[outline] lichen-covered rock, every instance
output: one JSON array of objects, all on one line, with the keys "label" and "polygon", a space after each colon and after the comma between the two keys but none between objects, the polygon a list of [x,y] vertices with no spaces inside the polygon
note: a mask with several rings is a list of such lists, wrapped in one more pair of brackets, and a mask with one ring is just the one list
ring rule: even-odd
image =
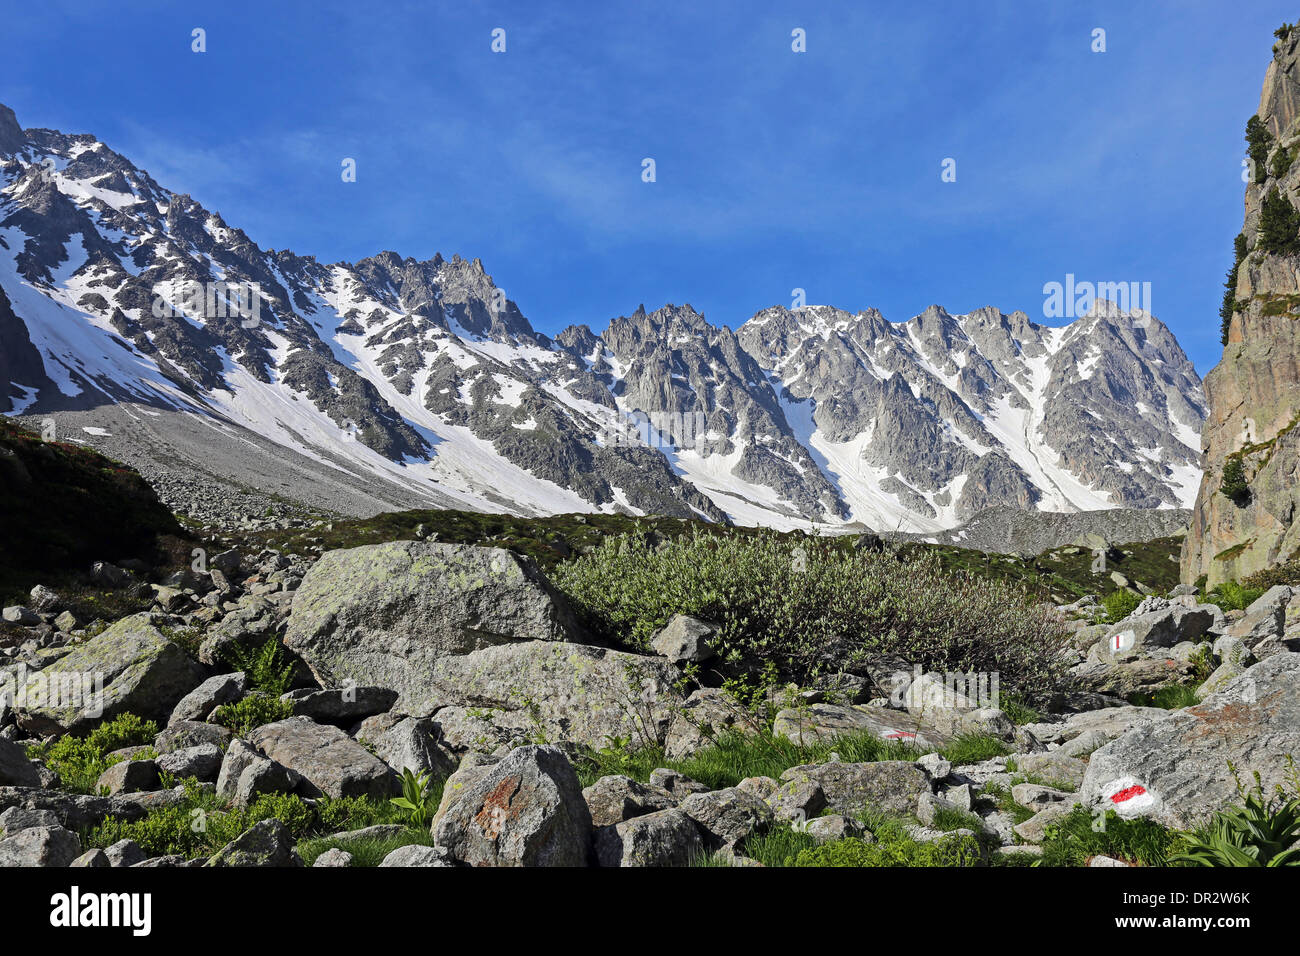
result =
[{"label": "lichen-covered rock", "polygon": [[230,730],[219,725],[194,721],[179,721],[170,725],[159,734],[153,746],[157,753],[164,754],[201,745],[208,744],[224,749],[234,735]]},{"label": "lichen-covered rock", "polygon": [[407,769],[417,774],[426,772],[434,779],[445,779],[457,769],[457,761],[451,750],[438,739],[438,727],[431,719],[406,717],[392,714],[381,714],[365,719],[356,732],[356,740],[369,748],[398,774]]},{"label": "lichen-covered rock", "polygon": [[767,829],[773,821],[773,811],[759,796],[737,787],[733,787],[689,796],[680,805],[680,809],[698,825],[710,846],[733,846],[753,834]]},{"label": "lichen-covered rock", "polygon": [[150,614],[135,614],[119,620],[101,634],[78,645],[45,668],[30,675],[16,700],[27,699],[28,706],[15,708],[19,725],[36,734],[81,733],[100,721],[126,712],[165,723],[178,702],[205,679],[203,669],[179,646],[163,635],[151,622]]},{"label": "lichen-covered rock", "polygon": [[432,827],[436,846],[443,848],[458,862],[478,866],[586,866],[590,859],[593,822],[575,772],[562,751],[552,746],[527,746],[511,752],[495,764],[480,768],[483,772],[448,796]]},{"label": "lichen-covered rock", "polygon": [[847,706],[818,703],[801,707],[785,709],[777,713],[773,725],[773,734],[786,737],[797,744],[806,745],[833,739],[849,733],[868,732],[885,741],[912,744],[924,747],[939,747],[949,740],[927,721],[904,711],[861,705]]},{"label": "lichen-covered rock", "polygon": [[680,809],[670,808],[632,818],[597,830],[595,841],[595,851],[599,865],[603,867],[645,867],[686,866],[705,851],[703,842],[696,825],[690,817]]},{"label": "lichen-covered rock", "polygon": [[309,570],[295,595],[284,642],[301,656],[324,687],[341,685],[345,680],[420,695],[433,677],[432,668],[441,658],[513,641],[567,641],[576,639],[579,632],[566,602],[531,562],[503,549],[414,541],[396,541],[325,553]]},{"label": "lichen-covered rock", "polygon": [[107,768],[99,777],[96,784],[96,790],[110,796],[123,793],[152,791],[158,788],[159,782],[158,767],[153,759],[121,761]]},{"label": "lichen-covered rock", "polygon": [[623,775],[608,775],[600,778],[590,786],[583,789],[583,796],[588,805],[594,825],[598,827],[612,825],[634,817],[677,806],[678,800],[665,789],[641,783]]},{"label": "lichen-covered rock", "polygon": [[209,867],[298,867],[304,864],[294,849],[293,837],[287,827],[278,819],[268,819],[260,822],[225,846],[210,858],[205,865]]},{"label": "lichen-covered rock", "polygon": [[159,771],[179,780],[192,777],[205,782],[213,782],[217,780],[223,761],[222,751],[215,744],[201,744],[162,754],[154,761]]},{"label": "lichen-covered rock", "polygon": [[[520,737],[526,729],[532,740],[565,741],[599,747],[608,746],[610,738],[626,738],[633,744],[662,743],[672,716],[683,702],[674,685],[676,674],[667,660],[597,647],[551,641],[529,641],[486,648],[463,656],[442,657],[432,666],[420,698],[403,698],[396,709],[417,715],[433,714],[448,744],[458,749],[493,750],[477,737],[491,735],[496,725],[507,739]],[[484,725],[447,721],[440,707],[468,708]],[[469,738],[456,734],[459,726]]]},{"label": "lichen-covered rock", "polygon": [[[799,766],[786,770],[780,778],[784,788],[813,782],[822,790],[826,806],[840,813],[856,814],[866,807],[902,814],[913,812],[921,792],[931,791],[930,778],[924,769],[909,761],[879,761],[863,763],[831,763]],[[810,813],[820,812],[820,807]]]},{"label": "lichen-covered rock", "polygon": [[297,779],[285,767],[259,753],[241,738],[231,741],[222,761],[216,785],[216,794],[224,800],[237,806],[248,806],[259,794],[290,792],[296,787]]},{"label": "lichen-covered rock", "polygon": [[[397,848],[387,855],[379,865],[383,867],[452,867],[456,864],[448,861],[445,851],[440,848],[413,844]],[[322,864],[319,857],[314,865],[348,865],[346,864]]]},{"label": "lichen-covered rock", "polygon": [[213,676],[206,680],[183,698],[174,708],[168,721],[169,726],[185,721],[204,721],[221,705],[233,703],[244,697],[247,687],[247,676],[243,671]]},{"label": "lichen-covered rock", "polygon": [[76,834],[60,826],[41,826],[25,828],[0,840],[0,867],[67,867],[82,854],[81,843]]},{"label": "lichen-covered rock", "polygon": [[306,688],[289,691],[282,698],[291,704],[293,715],[307,717],[319,723],[328,723],[343,727],[348,727],[363,719],[386,713],[397,700],[398,693],[390,688],[349,686],[321,689]]},{"label": "lichen-covered rock", "polygon": [[676,664],[700,663],[711,659],[717,655],[711,643],[718,638],[718,628],[714,625],[688,615],[678,614],[673,616],[665,626],[653,635],[649,644],[658,653]]},{"label": "lichen-covered rock", "polygon": [[0,786],[41,787],[41,778],[37,768],[28,758],[24,748],[7,739],[0,737]]}]

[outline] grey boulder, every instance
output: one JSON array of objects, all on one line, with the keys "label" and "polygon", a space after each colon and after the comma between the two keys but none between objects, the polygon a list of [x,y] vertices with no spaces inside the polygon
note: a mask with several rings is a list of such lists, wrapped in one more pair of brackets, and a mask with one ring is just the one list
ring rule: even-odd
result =
[{"label": "grey boulder", "polygon": [[[592,840],[592,818],[573,768],[561,750],[552,746],[526,746],[513,751],[494,764],[474,769],[484,771],[445,794],[432,828],[436,845],[445,849],[456,862],[480,866],[586,866],[589,860]],[[451,788],[461,770],[447,784]]]},{"label": "grey boulder", "polygon": [[250,733],[248,739],[254,749],[298,775],[304,782],[300,788],[306,796],[351,797],[363,796],[383,800],[395,795],[398,789],[397,777],[389,767],[337,727],[317,724],[305,718],[296,717],[259,727]]},{"label": "grey boulder", "polygon": [[100,722],[127,711],[143,718],[166,721],[177,702],[203,681],[203,669],[179,646],[164,636],[151,622],[150,614],[137,614],[119,620],[101,634],[82,643],[40,671],[28,677],[23,691],[30,700],[38,699],[57,682],[66,693],[43,704],[17,710],[18,722],[27,730],[41,734],[72,732],[79,733]]},{"label": "grey boulder", "polygon": [[598,830],[595,839],[595,850],[598,864],[603,867],[684,867],[704,852],[703,841],[694,821],[681,809],[669,808],[633,818]]},{"label": "grey boulder", "polygon": [[1089,806],[1115,810],[1124,816],[1145,816],[1171,827],[1186,828],[1197,825],[1214,812],[1239,803],[1235,776],[1251,786],[1256,772],[1266,793],[1287,782],[1287,756],[1300,753],[1300,654],[1278,653],[1255,665],[1195,706],[1172,712],[1160,719],[1135,727],[1091,755],[1080,793]]},{"label": "grey boulder", "polygon": [[308,571],[295,595],[284,642],[301,656],[322,686],[336,686],[349,679],[361,684],[392,688],[404,694],[419,694],[432,677],[432,668],[439,659],[517,640],[566,641],[577,638],[579,631],[566,602],[532,562],[506,550],[420,541],[396,541],[325,553]]}]

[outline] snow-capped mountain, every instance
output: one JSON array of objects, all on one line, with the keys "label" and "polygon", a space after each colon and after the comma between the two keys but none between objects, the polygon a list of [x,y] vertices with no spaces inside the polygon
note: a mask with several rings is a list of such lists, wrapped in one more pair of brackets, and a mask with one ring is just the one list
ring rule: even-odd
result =
[{"label": "snow-capped mountain", "polygon": [[912,532],[947,528],[992,503],[1059,511],[1115,507],[1184,507],[1195,495],[1203,399],[1199,378],[1167,328],[1144,312],[1122,313],[1105,303],[1065,328],[1047,328],[991,308],[953,317],[938,307],[895,325],[873,310],[854,315],[824,306],[766,309],[733,330],[711,325],[688,305],[614,318],[599,335],[580,325],[551,338],[537,332],[476,260],[417,260],[387,251],[350,265],[263,248],[187,195],[171,192],[94,137],[19,127],[12,112],[0,106],[0,413],[33,416],[119,405],[184,416],[190,429],[257,433],[295,460],[308,460],[419,502],[531,514],[599,510],[679,515],[785,527],[850,523]]}]

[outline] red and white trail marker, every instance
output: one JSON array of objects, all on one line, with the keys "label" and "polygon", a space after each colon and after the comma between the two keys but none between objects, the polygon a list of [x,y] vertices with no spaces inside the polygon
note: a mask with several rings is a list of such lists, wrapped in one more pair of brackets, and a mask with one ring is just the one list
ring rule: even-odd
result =
[{"label": "red and white trail marker", "polygon": [[1115,810],[1122,816],[1140,815],[1156,805],[1158,798],[1143,784],[1133,777],[1124,777],[1110,783],[1102,791],[1106,806]]}]

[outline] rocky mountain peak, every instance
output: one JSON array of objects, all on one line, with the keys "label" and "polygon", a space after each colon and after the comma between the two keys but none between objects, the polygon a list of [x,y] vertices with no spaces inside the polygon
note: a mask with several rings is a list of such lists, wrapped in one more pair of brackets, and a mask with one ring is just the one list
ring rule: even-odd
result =
[{"label": "rocky mountain peak", "polygon": [[0,155],[10,155],[16,153],[22,149],[26,142],[26,137],[12,109],[4,104],[0,104]]},{"label": "rocky mountain peak", "polygon": [[[258,434],[310,471],[324,463],[398,500],[530,513],[591,510],[665,514],[786,527],[859,525],[924,533],[952,527],[993,503],[1056,510],[1179,506],[1187,502],[1201,417],[1199,381],[1171,335],[1150,317],[1120,314],[1053,330],[989,306],[960,316],[935,304],[907,322],[890,322],[876,309],[851,312],[832,305],[772,306],[732,328],[711,322],[687,302],[615,317],[599,335],[586,325],[568,327],[555,341],[539,334],[478,258],[414,258],[388,249],[354,263],[325,264],[287,250],[269,251],[185,192],[172,193],[95,138],[29,129],[23,158],[0,166],[1,285],[10,306],[0,311],[6,410],[34,415],[102,409],[105,401],[144,404],[193,442],[195,419]],[[256,314],[229,313],[223,287],[256,286]],[[177,284],[204,290],[201,303],[159,295]]]}]

